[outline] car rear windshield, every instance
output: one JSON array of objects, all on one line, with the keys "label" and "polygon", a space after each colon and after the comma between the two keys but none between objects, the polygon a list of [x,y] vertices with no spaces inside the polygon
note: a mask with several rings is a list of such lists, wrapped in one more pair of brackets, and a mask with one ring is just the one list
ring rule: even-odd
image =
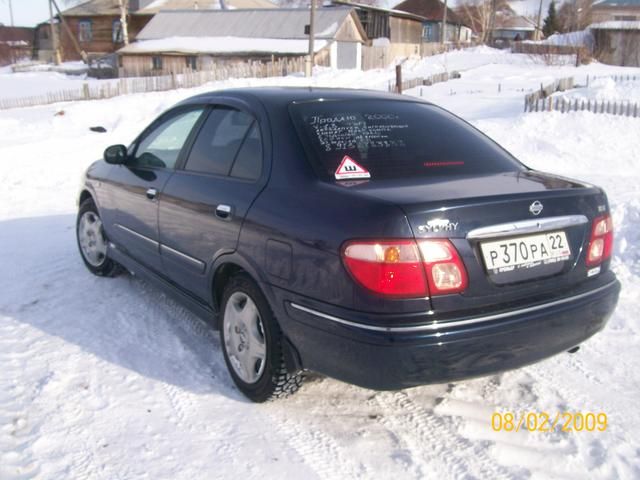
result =
[{"label": "car rear windshield", "polygon": [[292,104],[290,110],[300,138],[318,175],[327,180],[351,180],[364,178],[374,180],[450,175],[488,174],[509,171],[520,171],[526,168],[490,139],[457,117],[433,105],[415,102],[384,100],[355,100],[351,101],[317,101]]}]

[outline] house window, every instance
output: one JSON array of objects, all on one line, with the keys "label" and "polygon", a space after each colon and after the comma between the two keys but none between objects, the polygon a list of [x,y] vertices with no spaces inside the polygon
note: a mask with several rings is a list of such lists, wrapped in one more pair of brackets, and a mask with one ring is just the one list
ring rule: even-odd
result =
[{"label": "house window", "polygon": [[78,38],[80,42],[88,42],[92,41],[92,24],[91,20],[83,20],[79,21],[78,28]]},{"label": "house window", "polygon": [[619,21],[634,21],[638,18],[636,16],[630,15],[623,15],[619,16],[614,16],[614,20]]},{"label": "house window", "polygon": [[162,70],[163,66],[163,61],[161,56],[153,56],[152,59],[152,66],[153,70]]},{"label": "house window", "polygon": [[433,41],[433,25],[431,24],[425,24],[423,30],[423,37],[429,41]]},{"label": "house window", "polygon": [[195,56],[187,56],[186,59],[186,65],[187,69],[190,69],[194,71],[197,70],[197,57]]},{"label": "house window", "polygon": [[112,24],[112,41],[114,44],[123,43],[123,35],[122,24],[120,20],[114,20]]}]

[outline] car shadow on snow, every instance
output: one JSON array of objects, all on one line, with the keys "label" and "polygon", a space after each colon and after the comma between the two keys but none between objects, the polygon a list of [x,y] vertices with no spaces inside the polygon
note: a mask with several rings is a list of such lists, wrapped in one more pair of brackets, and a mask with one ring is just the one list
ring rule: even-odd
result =
[{"label": "car shadow on snow", "polygon": [[153,286],[128,274],[123,274],[116,278],[102,278],[94,276],[85,268],[78,251],[75,236],[75,215],[57,215],[0,221],[0,315],[10,317],[77,346],[103,360],[139,374],[199,394],[220,394],[238,401],[247,401],[235,388],[226,370],[220,346],[219,336],[212,327],[166,296]]}]

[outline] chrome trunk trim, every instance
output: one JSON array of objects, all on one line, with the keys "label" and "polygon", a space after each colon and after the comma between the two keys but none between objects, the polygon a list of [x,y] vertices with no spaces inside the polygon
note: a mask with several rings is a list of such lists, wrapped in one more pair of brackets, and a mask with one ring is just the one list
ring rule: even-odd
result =
[{"label": "chrome trunk trim", "polygon": [[587,217],[583,215],[568,215],[537,219],[533,219],[515,222],[506,223],[477,228],[468,232],[466,238],[470,240],[475,240],[513,236],[530,233],[536,233],[585,224],[589,221]]}]

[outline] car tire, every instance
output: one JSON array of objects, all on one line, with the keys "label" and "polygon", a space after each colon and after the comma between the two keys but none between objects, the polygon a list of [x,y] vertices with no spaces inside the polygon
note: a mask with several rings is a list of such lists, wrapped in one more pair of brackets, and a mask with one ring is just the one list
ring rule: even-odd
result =
[{"label": "car tire", "polygon": [[287,370],[284,357],[284,337],[267,301],[256,283],[247,274],[239,274],[231,278],[224,290],[221,305],[221,343],[226,364],[233,381],[241,392],[251,400],[258,403],[289,396],[299,389],[304,379],[301,371],[292,373]]},{"label": "car tire", "polygon": [[122,272],[121,266],[107,256],[107,247],[108,241],[104,231],[99,213],[93,199],[89,198],[81,203],[76,222],[76,237],[79,250],[84,263],[88,270],[97,276],[110,277],[116,276]]}]

